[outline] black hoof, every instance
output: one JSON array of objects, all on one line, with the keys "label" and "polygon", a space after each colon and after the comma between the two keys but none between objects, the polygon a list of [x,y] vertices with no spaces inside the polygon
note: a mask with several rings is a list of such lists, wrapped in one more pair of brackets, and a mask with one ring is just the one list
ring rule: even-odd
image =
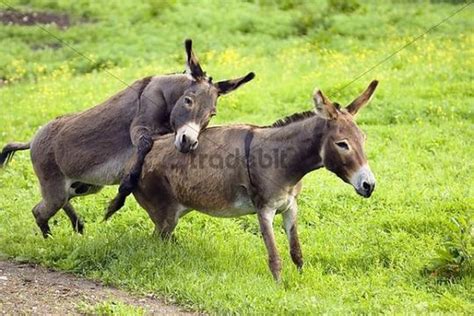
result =
[{"label": "black hoof", "polygon": [[297,269],[300,274],[304,273],[303,272],[303,264],[299,265],[301,266],[297,266]]},{"label": "black hoof", "polygon": [[49,226],[50,225],[46,225],[41,227],[40,228],[42,232],[43,238],[46,239],[51,236],[52,236]]},{"label": "black hoof", "polygon": [[84,223],[83,225],[82,221],[78,220],[74,225],[73,223],[73,227],[74,231],[80,234],[83,234],[84,230]]}]

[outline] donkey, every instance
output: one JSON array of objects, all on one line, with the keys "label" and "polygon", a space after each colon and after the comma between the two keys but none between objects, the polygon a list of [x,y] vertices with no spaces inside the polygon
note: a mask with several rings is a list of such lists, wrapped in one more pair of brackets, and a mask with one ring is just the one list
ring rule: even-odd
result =
[{"label": "donkey", "polygon": [[159,137],[145,160],[142,173],[137,187],[133,193],[138,202],[148,213],[155,226],[155,233],[164,238],[170,237],[180,218],[194,209],[209,215],[219,217],[233,217],[256,213],[268,254],[270,270],[275,280],[280,281],[281,262],[277,249],[272,226],[275,214],[282,213],[286,233],[289,241],[291,258],[300,271],[304,265],[297,232],[297,198],[302,188],[302,178],[309,172],[324,167],[331,171],[344,181],[352,185],[358,194],[367,198],[371,196],[375,186],[375,179],[369,167],[363,150],[365,137],[354,121],[354,117],[361,107],[367,104],[376,88],[378,82],[373,80],[366,90],[345,108],[333,103],[318,89],[314,94],[315,110],[292,115],[266,127],[242,125],[211,127],[203,131],[199,148],[186,156],[172,149],[172,138],[168,136]]},{"label": "donkey", "polygon": [[[82,233],[84,226],[70,202],[70,198],[96,193],[105,185],[120,184],[119,193],[109,206],[108,212],[112,213],[124,204],[126,196],[130,194],[137,183],[145,156],[150,150],[153,144],[152,136],[174,132],[175,137],[174,145],[180,152],[187,153],[197,148],[200,130],[207,126],[212,116],[216,115],[216,102],[218,97],[234,90],[254,78],[254,74],[250,73],[241,78],[213,83],[203,70],[192,50],[192,40],[186,40],[185,45],[187,56],[186,73],[149,77],[137,81],[129,87],[113,96],[103,103],[81,113],[59,117],[40,129],[29,144],[13,143],[7,145],[0,154],[0,166],[8,162],[17,150],[31,149],[31,154],[34,170],[40,182],[42,199],[33,209],[34,217],[45,238],[50,234],[49,219],[62,208],[68,216],[75,231]],[[126,171],[125,167],[131,158],[133,166]]]}]

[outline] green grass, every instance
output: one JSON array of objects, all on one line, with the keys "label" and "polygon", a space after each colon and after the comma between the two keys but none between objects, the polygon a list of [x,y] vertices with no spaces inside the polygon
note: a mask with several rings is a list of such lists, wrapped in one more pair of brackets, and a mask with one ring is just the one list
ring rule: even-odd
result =
[{"label": "green grass", "polygon": [[129,315],[138,316],[142,316],[146,314],[145,310],[143,308],[129,305],[121,302],[109,301],[99,303],[95,304],[82,303],[78,304],[77,308],[81,314],[86,315],[98,315],[102,316],[109,315],[116,315],[131,316]]},{"label": "green grass", "polygon": [[[199,6],[192,1],[114,1],[104,4],[82,1],[11,1],[12,5],[25,9],[44,9],[69,12],[75,21],[89,20],[63,31],[48,26],[48,30],[94,60],[90,63],[65,46],[55,50],[46,47],[56,40],[36,27],[0,26],[0,77],[10,82],[0,89],[0,143],[29,140],[39,127],[58,115],[82,110],[100,102],[124,87],[105,70],[128,82],[152,74],[184,70],[182,40],[187,37],[194,38],[196,51],[206,70],[217,80],[255,71],[258,77],[241,90],[220,100],[215,124],[238,122],[267,124],[285,115],[311,108],[310,96],[316,85],[339,103],[349,103],[374,77],[381,82],[372,103],[359,114],[358,123],[368,136],[366,152],[377,179],[377,189],[370,199],[362,199],[346,184],[327,171],[318,171],[306,176],[300,202],[299,229],[305,263],[304,272],[299,275],[290,260],[280,218],[276,223],[276,235],[284,265],[281,284],[274,284],[266,264],[266,253],[254,216],[235,219],[217,219],[194,213],[181,220],[176,232],[178,242],[168,243],[151,238],[152,224],[133,199],[108,223],[101,223],[103,210],[117,188],[108,188],[97,195],[74,200],[74,204],[86,222],[85,236],[73,234],[67,217],[61,213],[54,218],[53,238],[43,241],[30,210],[41,197],[27,152],[18,153],[9,167],[0,171],[0,253],[8,257],[35,262],[101,280],[138,293],[156,293],[187,307],[202,311],[226,313],[420,313],[435,312],[468,313],[474,309],[474,282],[472,254],[473,230],[467,232],[468,245],[453,245],[464,250],[472,257],[463,263],[463,272],[447,280],[425,272],[432,263],[440,261],[439,254],[454,233],[451,218],[473,220],[474,190],[474,94],[472,89],[474,68],[473,6],[468,7],[351,85],[344,87],[351,80],[463,6],[463,1],[411,2],[269,0],[240,2],[207,0]],[[44,45],[45,49],[33,50],[31,45]]]}]

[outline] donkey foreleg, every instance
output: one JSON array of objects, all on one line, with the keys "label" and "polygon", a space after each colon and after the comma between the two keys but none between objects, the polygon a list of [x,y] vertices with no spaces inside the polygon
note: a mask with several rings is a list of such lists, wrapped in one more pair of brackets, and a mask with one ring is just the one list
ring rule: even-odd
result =
[{"label": "donkey foreleg", "polygon": [[109,204],[107,211],[105,215],[105,221],[109,218],[123,206],[127,197],[131,194],[136,187],[138,183],[144,161],[146,156],[152,148],[153,144],[152,133],[146,128],[141,128],[136,130],[135,135],[137,140],[136,142],[137,154],[129,173],[122,178],[117,195],[114,198]]},{"label": "donkey foreleg", "polygon": [[277,248],[273,230],[273,221],[276,211],[275,209],[265,208],[258,212],[258,217],[260,228],[268,254],[268,261],[269,267],[274,278],[278,282],[280,281],[281,267],[282,269],[281,260]]},{"label": "donkey foreleg", "polygon": [[300,245],[297,230],[297,203],[295,199],[294,199],[288,209],[282,214],[284,227],[289,243],[290,253],[292,260],[297,267],[300,272],[302,271],[303,263],[303,259]]}]

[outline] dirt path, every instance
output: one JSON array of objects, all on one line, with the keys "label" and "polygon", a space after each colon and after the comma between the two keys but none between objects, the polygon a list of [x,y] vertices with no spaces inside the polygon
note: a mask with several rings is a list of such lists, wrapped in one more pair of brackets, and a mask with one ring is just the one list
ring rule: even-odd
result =
[{"label": "dirt path", "polygon": [[28,12],[23,12],[10,9],[5,10],[0,10],[0,23],[8,25],[19,25],[30,26],[38,24],[53,24],[57,25],[61,29],[66,29],[70,24],[70,19],[68,15],[63,13],[61,14],[57,13],[36,11]]},{"label": "dirt path", "polygon": [[48,270],[39,266],[28,264],[19,264],[6,261],[0,261],[0,314],[37,314],[74,315],[83,314],[85,306],[92,306],[105,302],[116,302],[142,308],[147,314],[190,315],[177,307],[166,304],[162,301],[148,297],[137,297],[120,290],[102,285],[98,283],[82,279],[72,275]]}]

